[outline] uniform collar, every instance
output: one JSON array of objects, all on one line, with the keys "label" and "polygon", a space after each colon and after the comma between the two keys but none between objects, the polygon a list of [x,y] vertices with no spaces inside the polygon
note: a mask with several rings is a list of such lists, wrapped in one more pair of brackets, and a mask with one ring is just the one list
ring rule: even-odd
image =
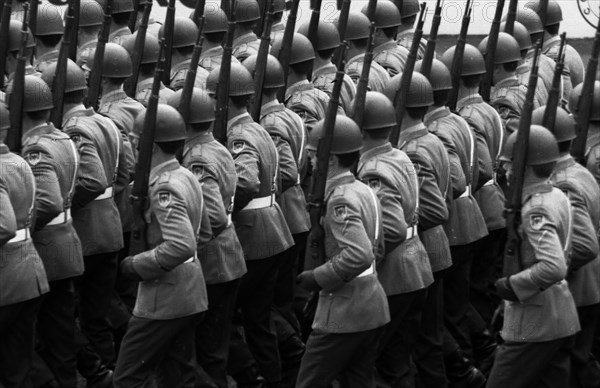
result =
[{"label": "uniform collar", "polygon": [[273,25],[271,28],[271,32],[282,31],[286,30],[285,29],[285,24],[282,22],[278,22],[278,23]]},{"label": "uniform collar", "polygon": [[22,134],[22,142],[24,142],[27,138],[40,135],[52,133],[55,129],[52,124],[46,123],[44,123],[33,127],[26,131]]},{"label": "uniform collar", "polygon": [[442,118],[450,115],[451,113],[447,107],[446,106],[442,106],[435,109],[430,112],[427,113],[424,117],[424,122],[425,126],[428,126],[433,122]]},{"label": "uniform collar", "polygon": [[312,83],[311,83],[307,80],[301,80],[289,86],[288,87],[285,94],[285,100],[287,101],[296,90],[303,90],[308,89],[313,87]]},{"label": "uniform collar", "polygon": [[231,118],[227,121],[227,128],[231,128],[231,127],[236,125],[243,121],[247,121],[248,119],[253,122],[252,118],[248,112],[245,112]]},{"label": "uniform collar", "polygon": [[261,119],[267,115],[273,113],[273,112],[277,112],[285,110],[285,106],[276,99],[263,104],[261,108]]},{"label": "uniform collar", "polygon": [[414,26],[413,28],[403,31],[397,34],[397,39],[399,39],[400,37],[411,36],[409,35],[414,35],[415,30]]},{"label": "uniform collar", "polygon": [[122,85],[120,88],[112,91],[102,96],[100,103],[101,106],[109,103],[118,102],[124,100],[128,97],[124,91]]},{"label": "uniform collar", "polygon": [[36,64],[57,59],[59,55],[59,51],[57,50],[52,50],[36,58]]},{"label": "uniform collar", "polygon": [[365,53],[361,53],[357,55],[356,55],[348,60],[346,64],[347,66],[352,63],[355,62],[359,62],[357,61],[363,62],[363,59],[365,55]]},{"label": "uniform collar", "polygon": [[163,172],[175,170],[180,166],[179,162],[175,159],[171,159],[161,163],[157,165],[151,169],[149,177],[149,181],[153,184],[160,176]]},{"label": "uniform collar", "polygon": [[459,110],[469,105],[483,103],[483,99],[480,94],[476,93],[465,97],[461,99],[457,102],[457,110]]},{"label": "uniform collar", "polygon": [[542,47],[542,51],[546,51],[546,50],[560,41],[560,37],[561,36],[558,35],[554,36],[545,40]]},{"label": "uniform collar", "polygon": [[189,65],[191,62],[191,58],[189,58],[177,64],[173,65],[172,69],[171,70],[171,77],[172,77],[178,73],[180,71],[184,69],[188,70]]},{"label": "uniform collar", "polygon": [[316,69],[313,69],[313,80],[316,79],[318,75],[329,73],[335,73],[337,70],[336,66],[332,63],[328,63]]},{"label": "uniform collar", "polygon": [[7,145],[2,143],[0,145],[0,154],[6,154],[10,153],[10,151]]},{"label": "uniform collar", "polygon": [[401,130],[398,144],[398,148],[402,148],[405,144],[413,140],[424,136],[428,134],[427,128],[423,122],[418,124]]},{"label": "uniform collar", "polygon": [[131,35],[131,31],[130,31],[129,27],[125,26],[118,29],[109,34],[109,41],[117,37],[124,35]]},{"label": "uniform collar", "polygon": [[214,137],[211,129],[210,130],[202,131],[195,133],[187,138],[184,147],[183,153],[184,157],[195,145],[200,144],[206,144],[214,141]]},{"label": "uniform collar", "polygon": [[565,154],[558,159],[556,163],[554,175],[557,171],[562,170],[564,170],[576,164],[575,160],[574,160],[570,154]]},{"label": "uniform collar", "polygon": [[203,50],[201,54],[200,59],[207,58],[207,57],[220,56],[222,55],[223,48],[220,46],[216,46],[207,50]]},{"label": "uniform collar", "polygon": [[95,113],[93,109],[91,108],[85,108],[84,104],[79,104],[63,114],[63,121],[62,125],[64,126],[69,119],[76,116],[91,116]]},{"label": "uniform collar", "polygon": [[393,50],[397,48],[398,46],[397,42],[392,40],[381,44],[373,49],[373,54],[377,54],[387,50]]},{"label": "uniform collar", "polygon": [[327,202],[329,197],[337,186],[338,186],[355,182],[355,176],[349,171],[344,172],[333,177],[327,179],[326,186],[326,190],[325,197]]},{"label": "uniform collar", "polygon": [[392,151],[393,149],[392,145],[388,141],[386,143],[376,146],[369,148],[362,148],[361,152],[359,164],[361,164],[377,155],[384,154]]},{"label": "uniform collar", "polygon": [[517,77],[516,76],[512,76],[507,78],[500,81],[494,85],[494,88],[497,89],[512,87],[519,86],[519,81]]},{"label": "uniform collar", "polygon": [[522,197],[522,202],[524,203],[528,201],[534,194],[552,192],[553,188],[552,184],[548,181],[544,181],[540,182],[530,183],[524,182]]},{"label": "uniform collar", "polygon": [[233,46],[237,46],[246,43],[252,42],[258,40],[258,38],[253,32],[249,32],[234,39],[233,44]]}]

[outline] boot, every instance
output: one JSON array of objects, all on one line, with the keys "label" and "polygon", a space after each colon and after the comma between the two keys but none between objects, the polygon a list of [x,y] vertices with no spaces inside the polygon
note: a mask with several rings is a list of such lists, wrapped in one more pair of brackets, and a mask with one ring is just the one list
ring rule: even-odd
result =
[{"label": "boot", "polygon": [[494,337],[488,329],[481,333],[476,333],[472,335],[473,352],[475,365],[484,375],[489,376],[495,357],[496,351],[498,344]]},{"label": "boot", "polygon": [[485,376],[476,368],[469,361],[463,354],[462,350],[458,349],[444,357],[444,360],[449,383],[449,388],[482,388],[485,386],[486,380]]},{"label": "boot", "polygon": [[238,388],[264,388],[264,381],[263,377],[259,375],[257,368],[255,366],[251,366],[246,368],[241,371],[236,373],[232,376],[236,383]]},{"label": "boot", "polygon": [[79,372],[87,381],[86,388],[105,388],[112,387],[112,370],[108,369],[101,361],[96,353],[91,350],[87,345],[80,348],[77,357],[77,368]]}]

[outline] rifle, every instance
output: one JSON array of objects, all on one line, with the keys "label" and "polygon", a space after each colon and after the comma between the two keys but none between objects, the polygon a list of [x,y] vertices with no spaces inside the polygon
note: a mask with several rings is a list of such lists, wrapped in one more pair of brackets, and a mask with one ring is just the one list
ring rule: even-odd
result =
[{"label": "rifle", "polygon": [[229,79],[231,68],[231,63],[233,40],[235,29],[235,0],[233,0],[230,8],[231,12],[228,16],[228,29],[224,44],[222,57],[216,94],[216,103],[215,120],[213,130],[214,137],[222,143],[226,143],[227,137],[227,132],[229,88]]},{"label": "rifle", "polygon": [[504,276],[507,277],[521,271],[520,243],[521,243],[518,231],[521,221],[522,196],[524,179],[526,167],[527,154],[534,101],[538,79],[538,65],[541,46],[541,42],[539,40],[535,48],[535,52],[530,76],[524,108],[520,119],[516,142],[513,151],[513,174],[510,179],[507,207],[506,211],[507,241],[505,249],[504,262]]},{"label": "rifle", "polygon": [[420,73],[429,78],[431,71],[432,64],[435,54],[435,50],[437,43],[437,39],[438,35],[439,27],[441,23],[441,14],[443,6],[441,0],[437,0],[436,6],[431,29],[421,66]]},{"label": "rifle", "polygon": [[10,117],[10,129],[7,135],[7,145],[12,152],[20,152],[21,147],[22,127],[22,120],[24,96],[25,74],[25,68],[27,60],[28,22],[28,15],[29,5],[26,1],[23,5],[23,18],[21,32],[21,37],[16,70],[13,77],[12,92],[9,97]]},{"label": "rifle", "polygon": [[507,34],[513,35],[514,31],[514,26],[516,19],[517,16],[518,0],[510,0],[505,26],[504,32],[509,33]]},{"label": "rifle", "polygon": [[232,9],[231,1],[234,1],[232,0],[221,0],[220,5],[220,7],[224,12],[227,16],[229,18],[232,12],[233,7]]},{"label": "rifle", "polygon": [[471,0],[467,0],[465,12],[463,17],[461,31],[457,43],[452,65],[451,71],[452,83],[453,87],[450,93],[448,104],[449,108],[453,111],[455,111],[458,98],[458,94],[465,46],[466,44],[466,38],[470,24],[472,8],[471,7]]},{"label": "rifle", "polygon": [[566,32],[561,35],[561,43],[552,83],[552,88],[549,95],[544,113],[543,122],[543,126],[553,132],[554,132],[557,112],[562,95],[561,87],[562,75],[564,68],[566,37]]},{"label": "rifle", "polygon": [[357,86],[357,90],[353,105],[351,118],[355,121],[360,128],[362,128],[368,83],[373,56],[374,42],[375,28],[374,17],[377,4],[377,0],[369,0],[367,11],[367,16],[370,21],[369,34],[366,51],[363,60],[363,65],[360,77]]},{"label": "rifle", "polygon": [[[139,12],[140,4],[140,0],[133,0],[133,5],[134,9],[130,15],[130,17],[128,23],[128,27],[132,33],[135,31],[135,27],[137,23],[137,17]],[[151,5],[152,1],[148,1],[145,5],[146,7],[149,3]],[[144,15],[146,12],[145,7],[144,9]]]},{"label": "rifle", "polygon": [[29,19],[28,23],[29,29],[34,37],[36,34],[37,18],[39,1],[33,1],[30,3],[29,10]]},{"label": "rifle", "polygon": [[577,137],[572,143],[571,153],[576,160],[583,164],[585,160],[585,151],[589,127],[589,123],[591,115],[595,84],[598,65],[598,59],[600,55],[600,18],[596,30],[594,43],[592,49],[592,53],[587,65],[583,86],[578,108],[578,115],[576,123],[577,131]]},{"label": "rifle", "polygon": [[152,7],[152,3],[150,0],[145,6],[143,15],[137,32],[136,39],[131,57],[132,57],[132,75],[125,83],[124,89],[127,95],[132,98],[135,98],[136,91],[140,67],[144,49],[147,30]]},{"label": "rifle", "polygon": [[105,46],[108,41],[110,31],[112,7],[113,0],[106,0],[104,11],[104,18],[102,28],[98,36],[98,43],[95,52],[92,70],[89,77],[88,86],[88,93],[84,101],[85,107],[91,107],[96,111],[98,108],[98,99],[100,92],[100,86],[102,75],[102,64],[105,50]]},{"label": "rifle", "polygon": [[291,56],[291,47],[293,39],[293,34],[294,34],[300,0],[293,0],[292,7],[289,14],[282,40],[281,48],[278,54],[278,59],[282,67],[284,76],[284,86],[278,90],[278,100],[283,103],[285,100],[285,94],[287,87],[287,79],[289,71],[289,64]]},{"label": "rifle", "polygon": [[74,14],[74,4],[75,0],[70,0],[66,17],[64,31],[57,61],[56,72],[53,79],[52,86],[53,102],[54,106],[51,112],[51,121],[57,129],[62,127],[62,122],[64,102],[64,93],[66,85],[67,70],[67,66],[71,34],[70,31],[73,26]]},{"label": "rifle", "polygon": [[[495,61],[495,57],[500,31],[500,24],[505,2],[505,0],[498,0],[495,16],[488,37],[485,59],[486,70],[487,70],[481,80],[479,92],[485,102],[490,102],[490,93],[493,80],[493,73]],[[457,88],[458,84],[454,84],[454,76],[453,78],[453,87]],[[514,19],[512,23],[514,28]],[[462,68],[462,60],[460,65]],[[463,49],[463,55],[464,53],[464,47]]]},{"label": "rifle", "polygon": [[273,15],[274,11],[273,4],[273,0],[267,0],[265,6],[267,10],[266,19],[262,31],[261,41],[258,52],[256,65],[254,73],[255,87],[250,113],[255,122],[259,122],[262,103],[262,92],[267,65],[267,60],[269,53],[271,38],[270,38],[273,21]]},{"label": "rifle", "polygon": [[144,251],[147,249],[146,235],[147,225],[145,221],[145,212],[149,207],[148,193],[149,179],[149,175],[151,168],[152,150],[154,145],[159,95],[161,84],[162,73],[164,72],[165,61],[164,48],[165,44],[162,38],[160,42],[159,60],[156,66],[151,92],[148,103],[139,145],[139,152],[136,166],[135,178],[130,199],[132,204],[134,219],[134,225],[131,236],[129,252],[131,256]]},{"label": "rifle", "polygon": [[[191,101],[198,68],[204,39],[203,31],[205,23],[204,10],[203,4],[201,9],[196,11],[201,12],[199,28],[193,53],[192,54],[190,65],[188,70],[183,88],[180,102],[178,110],[186,123],[188,122],[189,115],[191,107]],[[198,1],[197,4],[205,2],[203,1]]]},{"label": "rifle", "polygon": [[2,39],[0,39],[0,90],[4,89],[4,77],[6,69],[6,63],[8,52],[8,43],[9,27],[12,9],[12,0],[5,0],[4,4],[2,8],[2,13],[0,23],[0,36],[5,37]]},{"label": "rifle", "polygon": [[[314,0],[312,6],[312,10],[307,37],[311,43],[313,48],[316,50],[318,43],[318,28],[320,15],[320,11],[322,4],[322,0]],[[308,80],[312,80],[312,67],[311,65],[307,75]]]},{"label": "rifle", "polygon": [[401,76],[401,86],[396,93],[394,100],[394,104],[396,108],[397,125],[392,130],[390,137],[390,143],[394,146],[398,143],[400,132],[400,130],[405,112],[405,107],[407,100],[410,86],[419,48],[423,33],[423,27],[426,15],[426,4],[422,2],[418,22],[414,34],[411,46],[404,70]]},{"label": "rifle", "polygon": [[169,0],[167,10],[165,22],[164,27],[165,51],[165,64],[162,82],[166,85],[170,85],[171,73],[171,63],[173,42],[173,38],[175,18],[175,0]]},{"label": "rifle", "polygon": [[69,29],[71,35],[69,40],[70,44],[69,46],[68,57],[75,63],[77,59],[78,43],[77,45],[78,39],[79,30],[80,8],[80,0],[73,0],[73,13],[74,17],[70,31]]}]

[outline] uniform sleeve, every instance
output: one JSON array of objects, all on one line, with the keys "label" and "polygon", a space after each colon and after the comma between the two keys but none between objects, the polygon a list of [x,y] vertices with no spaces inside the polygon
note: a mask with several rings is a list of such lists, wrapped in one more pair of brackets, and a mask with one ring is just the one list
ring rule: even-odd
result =
[{"label": "uniform sleeve", "polygon": [[587,158],[586,168],[591,172],[600,187],[600,144],[591,149]]},{"label": "uniform sleeve", "polygon": [[[567,189],[562,189],[567,195],[571,204],[572,214],[572,222],[570,260],[569,266],[571,270],[575,271],[592,261],[598,256],[599,249],[598,240],[596,234],[596,230],[591,219],[583,198],[575,192]],[[558,184],[558,188],[562,188]]]},{"label": "uniform sleeve", "polygon": [[[280,185],[279,186],[281,189],[280,193],[282,193],[296,184],[298,177],[298,167],[294,158],[291,146],[287,140],[278,135],[271,135],[278,152],[279,164]],[[269,129],[266,130],[271,133]]]},{"label": "uniform sleeve", "polygon": [[567,54],[565,58],[567,58],[570,75],[573,87],[577,86],[584,81],[585,67],[580,55],[572,46],[567,45]]},{"label": "uniform sleeve", "polygon": [[[34,230],[40,230],[49,222],[63,211],[63,201],[59,184],[59,179],[53,165],[49,159],[48,155],[40,151],[31,151],[24,154],[25,159],[28,161],[35,178],[36,186],[35,202],[36,214]],[[34,160],[40,160],[35,163]]]},{"label": "uniform sleeve", "polygon": [[199,162],[192,162],[188,168],[194,173],[202,187],[205,213],[207,214],[207,220],[211,227],[212,235],[218,235],[227,225],[228,221],[228,217],[225,205],[223,201],[217,179],[217,175],[207,163],[198,161]]},{"label": "uniform sleeve", "polygon": [[16,235],[17,227],[16,219],[12,205],[4,183],[0,179],[0,247],[4,246],[6,243]]},{"label": "uniform sleeve", "polygon": [[449,214],[448,208],[446,204],[445,199],[438,185],[433,171],[429,163],[419,155],[417,153],[409,154],[411,160],[415,166],[419,182],[419,229],[423,231],[444,223],[448,220]]},{"label": "uniform sleeve", "polygon": [[168,183],[158,183],[158,187],[152,189],[150,206],[152,215],[152,222],[157,222],[162,233],[162,242],[153,249],[134,256],[133,261],[136,272],[145,280],[151,280],[157,278],[191,258],[196,253],[196,235],[189,218],[184,200],[176,189]]},{"label": "uniform sleeve", "polygon": [[473,180],[474,192],[481,188],[484,184],[493,178],[493,167],[494,163],[490,154],[486,136],[484,131],[475,126],[470,125],[473,131],[476,140],[477,158],[478,173],[477,180]]},{"label": "uniform sleeve", "polygon": [[230,139],[228,141],[228,147],[234,159],[238,180],[236,190],[235,201],[234,205],[235,209],[239,211],[245,207],[259,191],[261,183],[259,177],[260,172],[258,152],[247,142],[242,139]]},{"label": "uniform sleeve", "polygon": [[549,217],[549,211],[543,207],[538,206],[525,213],[522,223],[524,238],[531,246],[534,252],[537,262],[530,267],[510,277],[511,284],[517,296],[520,301],[526,301],[556,283],[564,279],[567,273],[567,266],[562,245],[557,232],[557,227],[553,220]]},{"label": "uniform sleeve", "polygon": [[375,259],[371,241],[368,236],[356,205],[340,196],[331,199],[327,204],[326,221],[331,230],[331,238],[334,239],[339,249],[339,253],[332,257],[324,264],[318,267],[314,271],[316,282],[326,291],[334,291],[345,283],[350,281],[366,270]]},{"label": "uniform sleeve", "polygon": [[114,186],[115,190],[115,195],[124,191],[125,189],[133,179],[135,166],[135,157],[133,151],[132,145],[127,134],[121,131],[122,145],[120,149],[119,160],[119,167],[117,173],[117,178]]}]

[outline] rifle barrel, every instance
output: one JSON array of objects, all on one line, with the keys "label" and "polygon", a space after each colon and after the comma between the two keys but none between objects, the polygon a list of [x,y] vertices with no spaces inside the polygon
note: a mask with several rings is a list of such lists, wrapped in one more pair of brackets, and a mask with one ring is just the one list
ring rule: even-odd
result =
[{"label": "rifle barrel", "polygon": [[202,8],[200,19],[199,29],[193,53],[191,59],[190,64],[182,91],[181,99],[178,110],[186,123],[188,122],[191,106],[191,101],[201,54],[204,37],[203,32],[205,24],[205,18],[203,14],[205,8]]},{"label": "rifle barrel", "polygon": [[[8,37],[9,33],[9,27],[12,9],[12,0],[6,0],[2,8],[2,13],[0,23],[0,36],[4,37]],[[6,67],[6,63],[8,52],[8,39],[0,39],[0,90],[4,89],[4,76]]]},{"label": "rifle barrel", "polygon": [[[487,44],[485,58],[486,72],[481,81],[480,89],[480,93],[484,101],[489,102],[491,89],[493,78],[493,71],[495,62],[496,52],[500,30],[500,24],[505,2],[505,0],[498,0],[495,16],[491,27]],[[454,88],[459,85],[453,83]]]},{"label": "rifle barrel", "polygon": [[267,10],[266,19],[263,26],[261,40],[258,52],[256,65],[254,73],[255,89],[252,100],[252,104],[250,108],[250,114],[255,122],[260,122],[260,116],[262,104],[262,93],[267,65],[268,58],[271,39],[270,37],[273,21],[273,12],[274,14],[273,0],[267,0],[265,6]]},{"label": "rifle barrel", "polygon": [[284,86],[278,90],[278,99],[282,104],[285,100],[285,92],[287,88],[287,79],[289,71],[289,64],[291,56],[291,46],[294,34],[300,0],[293,0],[291,8],[283,35],[281,48],[278,54],[278,59],[282,67],[284,76]]},{"label": "rifle barrel", "polygon": [[152,7],[152,3],[150,0],[145,6],[143,15],[137,32],[136,39],[131,57],[132,57],[132,76],[125,82],[125,92],[129,97],[134,98],[136,93],[140,67],[144,49],[147,30],[149,22]]},{"label": "rifle barrel", "polygon": [[105,4],[103,24],[98,37],[98,43],[94,54],[92,70],[89,77],[88,86],[88,93],[84,102],[87,107],[91,107],[96,111],[98,108],[98,100],[100,92],[100,85],[102,76],[101,72],[105,49],[106,44],[108,41],[110,31],[113,0],[107,0]]},{"label": "rifle barrel", "polygon": [[228,30],[226,35],[219,75],[218,83],[216,93],[217,101],[216,103],[215,120],[213,129],[214,137],[222,143],[225,144],[227,140],[228,103],[229,99],[229,79],[231,68],[231,62],[233,41],[233,37],[235,29],[235,1],[232,1],[229,18],[228,26]]},{"label": "rifle barrel", "polygon": [[554,132],[557,112],[561,98],[561,83],[564,66],[564,54],[566,42],[566,32],[561,35],[561,42],[559,50],[558,59],[556,63],[554,74],[553,73],[552,87],[547,101],[543,119],[543,126],[553,132]]},{"label": "rifle barrel", "polygon": [[453,85],[453,87],[450,93],[448,105],[451,110],[455,112],[458,98],[459,81],[460,79],[462,68],[462,63],[468,30],[470,25],[472,7],[471,9],[471,0],[468,0],[462,22],[461,31],[457,43],[452,65],[451,73]]},{"label": "rifle barrel", "polygon": [[175,19],[175,0],[169,0],[164,27],[165,49],[165,65],[162,82],[166,85],[170,85],[171,73],[171,61],[172,55],[173,39]]},{"label": "rifle barrel", "polygon": [[74,4],[75,0],[71,0],[68,7],[63,36],[59,52],[56,69],[52,85],[53,85],[52,89],[54,106],[51,112],[51,121],[57,129],[62,127],[62,122],[64,102],[64,93],[66,85],[66,79],[67,67],[71,34],[71,29],[73,28],[74,14]]},{"label": "rifle barrel", "polygon": [[7,134],[7,145],[12,152],[20,152],[21,148],[22,126],[23,104],[24,100],[25,70],[27,59],[28,19],[29,3],[25,2],[23,5],[23,18],[21,32],[17,67],[13,77],[12,93],[10,95],[8,103],[10,108],[10,129]]},{"label": "rifle barrel", "polygon": [[425,77],[429,78],[431,72],[432,64],[435,54],[435,49],[437,44],[437,40],[439,29],[441,22],[441,14],[443,6],[441,0],[437,0],[436,6],[431,29],[426,48],[425,53],[423,57],[420,71]]}]

